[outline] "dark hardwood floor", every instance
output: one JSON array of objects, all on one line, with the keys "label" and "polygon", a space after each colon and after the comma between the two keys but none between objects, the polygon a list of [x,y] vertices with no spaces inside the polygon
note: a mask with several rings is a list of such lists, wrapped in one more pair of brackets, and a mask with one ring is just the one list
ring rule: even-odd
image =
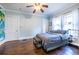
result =
[{"label": "dark hardwood floor", "polygon": [[0,46],[0,54],[5,55],[79,55],[79,48],[76,47],[71,45],[67,45],[56,49],[49,52],[50,53],[45,53],[42,49],[38,49],[34,47],[32,40],[33,39],[28,39],[30,40],[24,40],[20,41],[20,40],[5,42],[7,43],[2,44],[2,46]]}]

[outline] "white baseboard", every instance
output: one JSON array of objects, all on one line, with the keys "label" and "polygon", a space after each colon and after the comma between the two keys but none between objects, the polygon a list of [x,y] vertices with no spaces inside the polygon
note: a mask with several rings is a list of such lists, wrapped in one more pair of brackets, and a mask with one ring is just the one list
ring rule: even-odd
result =
[{"label": "white baseboard", "polygon": [[31,36],[27,37],[21,37],[18,39],[22,40],[20,39],[26,39],[33,38],[35,36]]}]

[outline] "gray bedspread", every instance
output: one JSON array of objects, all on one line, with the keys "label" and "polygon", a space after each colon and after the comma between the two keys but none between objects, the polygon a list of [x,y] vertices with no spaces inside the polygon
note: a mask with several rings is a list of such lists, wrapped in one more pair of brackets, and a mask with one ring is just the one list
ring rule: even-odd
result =
[{"label": "gray bedspread", "polygon": [[54,34],[46,33],[43,33],[35,35],[42,40],[43,42],[43,40],[46,41],[52,41],[56,42],[57,41],[61,41],[62,35],[63,34]]}]

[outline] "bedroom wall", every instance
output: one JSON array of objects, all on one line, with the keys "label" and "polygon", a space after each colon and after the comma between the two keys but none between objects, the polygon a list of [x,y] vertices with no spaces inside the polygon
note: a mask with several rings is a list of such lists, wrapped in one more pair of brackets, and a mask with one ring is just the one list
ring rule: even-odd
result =
[{"label": "bedroom wall", "polygon": [[47,31],[48,30],[47,26],[48,27],[47,23],[48,25],[48,19],[47,21],[46,17],[37,15],[34,15],[26,14],[12,10],[6,10],[6,15],[5,20],[6,18],[5,23],[5,34],[6,32],[5,36],[6,34],[5,39],[6,40],[2,41],[2,43],[7,41],[14,40],[18,40],[16,39],[20,40],[34,37],[37,33],[42,33]]}]

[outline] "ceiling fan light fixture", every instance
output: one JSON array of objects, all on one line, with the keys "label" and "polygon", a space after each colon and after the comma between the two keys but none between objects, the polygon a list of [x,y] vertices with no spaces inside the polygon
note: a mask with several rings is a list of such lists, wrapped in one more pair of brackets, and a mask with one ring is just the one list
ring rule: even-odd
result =
[{"label": "ceiling fan light fixture", "polygon": [[41,9],[42,7],[42,5],[40,4],[36,5],[34,5],[34,9],[38,10],[37,11]]},{"label": "ceiling fan light fixture", "polygon": [[34,13],[39,10],[43,13],[45,11],[42,9],[47,8],[48,8],[48,5],[39,3],[35,3],[35,4],[27,6],[25,7],[33,7],[34,8],[33,13]]}]

